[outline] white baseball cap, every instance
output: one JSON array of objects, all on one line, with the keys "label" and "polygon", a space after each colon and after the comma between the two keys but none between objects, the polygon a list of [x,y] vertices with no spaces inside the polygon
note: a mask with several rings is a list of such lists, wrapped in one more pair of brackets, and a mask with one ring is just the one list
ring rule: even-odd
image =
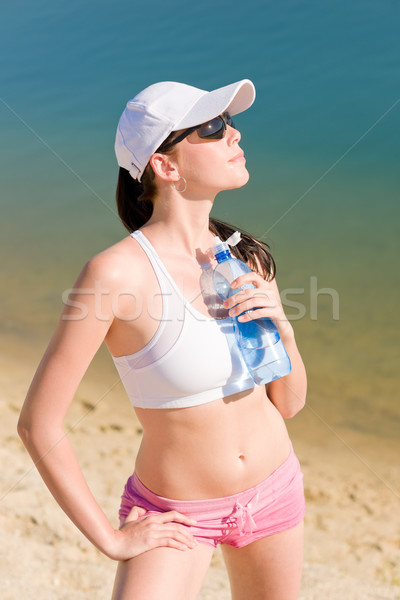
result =
[{"label": "white baseball cap", "polygon": [[217,89],[210,92],[188,85],[176,82],[159,82],[146,88],[128,102],[120,118],[117,130],[115,144],[115,152],[119,166],[128,170],[133,178],[140,181],[142,174],[152,155],[171,132],[192,127],[203,123],[220,115],[226,111],[232,116],[244,111],[251,106],[255,98],[255,87],[248,78]]}]

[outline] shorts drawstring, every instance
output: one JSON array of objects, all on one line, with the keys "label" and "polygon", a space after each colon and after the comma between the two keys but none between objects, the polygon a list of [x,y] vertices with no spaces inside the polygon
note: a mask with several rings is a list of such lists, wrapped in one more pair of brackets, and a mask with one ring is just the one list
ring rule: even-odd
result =
[{"label": "shorts drawstring", "polygon": [[238,501],[235,503],[234,508],[230,516],[234,520],[235,526],[237,526],[239,530],[242,535],[246,533],[252,533],[254,528],[257,526],[252,516],[251,512],[254,512],[255,505],[257,504],[259,497],[259,491],[257,491],[250,499],[246,504],[242,504]]}]

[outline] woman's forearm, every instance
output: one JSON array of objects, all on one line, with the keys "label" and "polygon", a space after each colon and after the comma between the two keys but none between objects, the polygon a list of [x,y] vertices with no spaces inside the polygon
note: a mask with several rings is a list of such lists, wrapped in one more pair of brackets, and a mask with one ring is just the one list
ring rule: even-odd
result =
[{"label": "woman's forearm", "polygon": [[304,407],[306,401],[307,383],[307,378],[305,368],[295,340],[294,333],[282,339],[291,362],[291,370],[289,374],[282,378],[273,381],[267,384],[267,393],[269,398],[279,411],[284,418],[291,418]]},{"label": "woman's forearm", "polygon": [[19,424],[18,432],[48,488],[60,506],[74,523],[89,540],[101,551],[112,558],[113,539],[115,531],[93,496],[86,482],[71,445],[62,428],[57,428],[50,431],[43,427],[29,427]]}]

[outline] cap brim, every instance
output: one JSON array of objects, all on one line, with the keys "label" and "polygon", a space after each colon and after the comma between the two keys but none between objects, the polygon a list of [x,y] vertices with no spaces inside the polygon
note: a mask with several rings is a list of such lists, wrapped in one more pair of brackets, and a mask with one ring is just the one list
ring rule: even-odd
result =
[{"label": "cap brim", "polygon": [[247,79],[207,92],[200,98],[196,102],[179,122],[174,125],[174,131],[192,127],[205,122],[227,111],[232,116],[242,112],[249,108],[253,103],[255,98],[255,88],[252,82]]}]

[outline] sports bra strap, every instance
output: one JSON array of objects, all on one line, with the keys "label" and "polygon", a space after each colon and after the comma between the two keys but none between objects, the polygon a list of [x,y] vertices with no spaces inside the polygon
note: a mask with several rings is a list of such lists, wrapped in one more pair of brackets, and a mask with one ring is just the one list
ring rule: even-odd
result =
[{"label": "sports bra strap", "polygon": [[[154,250],[144,237],[138,230],[130,234],[140,245],[147,256],[153,268],[159,284],[163,307],[161,319],[157,330],[153,337],[145,347],[130,356],[131,365],[137,368],[142,368],[159,360],[172,348],[179,338],[185,321],[185,310],[180,296],[177,292],[170,278],[163,268]],[[151,305],[143,308],[151,309]]]}]

